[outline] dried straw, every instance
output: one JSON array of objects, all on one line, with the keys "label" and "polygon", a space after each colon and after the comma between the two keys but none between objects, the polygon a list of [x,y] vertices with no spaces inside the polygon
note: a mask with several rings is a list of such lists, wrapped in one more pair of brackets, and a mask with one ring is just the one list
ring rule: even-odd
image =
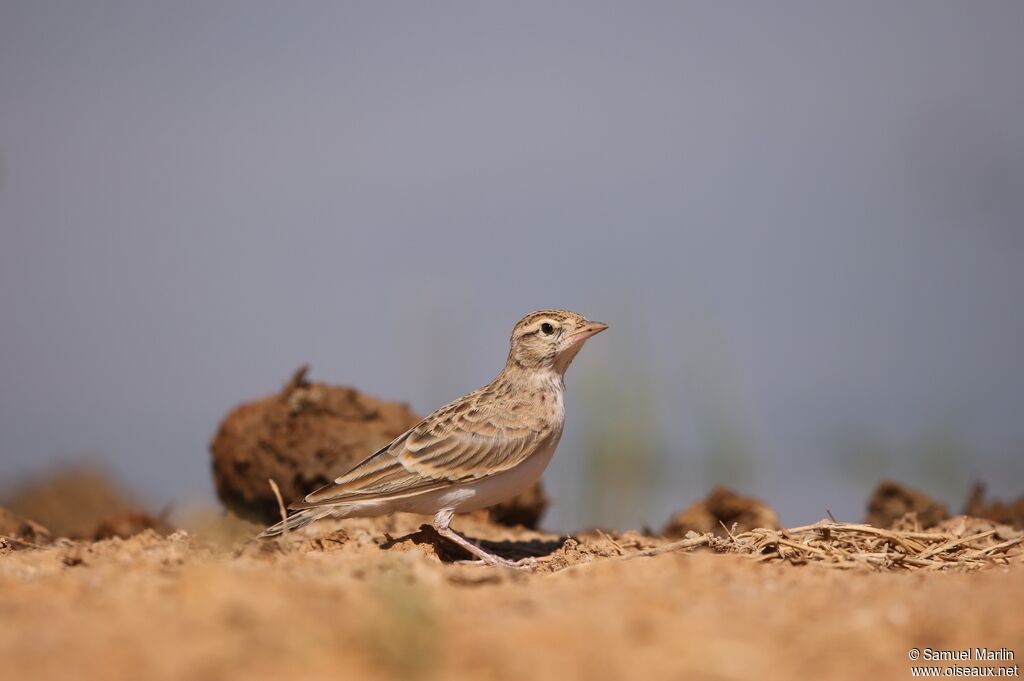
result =
[{"label": "dried straw", "polygon": [[737,534],[730,531],[728,538],[709,535],[693,535],[675,548],[684,549],[707,545],[718,552],[751,555],[764,562],[811,563],[839,569],[900,570],[950,570],[965,571],[1024,562],[1024,533],[1011,527],[962,516],[925,531],[917,529],[883,529],[863,524],[846,523],[824,520],[812,525],[779,530],[757,529]]}]

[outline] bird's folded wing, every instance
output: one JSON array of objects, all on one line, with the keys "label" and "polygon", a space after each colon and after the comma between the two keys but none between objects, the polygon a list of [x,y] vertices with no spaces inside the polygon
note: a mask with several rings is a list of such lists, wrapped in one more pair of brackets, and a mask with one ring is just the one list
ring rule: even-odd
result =
[{"label": "bird's folded wing", "polygon": [[484,410],[455,403],[427,417],[417,425],[328,485],[315,491],[290,508],[297,509],[330,504],[388,500],[416,495],[446,487],[452,484],[475,481],[515,467],[536,450],[539,444],[552,435],[552,428],[541,419],[527,420],[513,410]]}]

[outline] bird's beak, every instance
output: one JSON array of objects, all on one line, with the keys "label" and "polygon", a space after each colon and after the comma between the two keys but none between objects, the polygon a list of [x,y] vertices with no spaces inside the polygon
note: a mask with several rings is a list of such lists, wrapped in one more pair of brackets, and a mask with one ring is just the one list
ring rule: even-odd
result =
[{"label": "bird's beak", "polygon": [[599,322],[589,322],[572,335],[582,340],[584,340],[601,332],[607,329],[609,325]]}]

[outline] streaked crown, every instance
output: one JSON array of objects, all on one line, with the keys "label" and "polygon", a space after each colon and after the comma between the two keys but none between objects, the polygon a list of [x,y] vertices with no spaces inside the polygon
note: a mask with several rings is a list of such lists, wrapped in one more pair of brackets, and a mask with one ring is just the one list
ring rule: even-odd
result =
[{"label": "streaked crown", "polygon": [[586,339],[607,328],[606,324],[591,321],[579,314],[568,310],[552,309],[530,313],[518,321],[512,332],[508,368],[531,369],[554,369],[560,373],[564,372]]}]

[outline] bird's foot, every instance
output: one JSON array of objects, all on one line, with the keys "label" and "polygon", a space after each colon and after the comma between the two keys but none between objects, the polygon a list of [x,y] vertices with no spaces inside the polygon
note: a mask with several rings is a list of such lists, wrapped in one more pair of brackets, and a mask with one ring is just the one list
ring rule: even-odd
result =
[{"label": "bird's foot", "polygon": [[450,528],[451,512],[440,512],[435,516],[434,525],[435,529],[440,535],[461,547],[472,555],[477,557],[478,561],[472,561],[473,563],[526,571],[535,571],[537,567],[537,560],[531,557],[516,561],[511,561],[500,557],[486,550]]}]

